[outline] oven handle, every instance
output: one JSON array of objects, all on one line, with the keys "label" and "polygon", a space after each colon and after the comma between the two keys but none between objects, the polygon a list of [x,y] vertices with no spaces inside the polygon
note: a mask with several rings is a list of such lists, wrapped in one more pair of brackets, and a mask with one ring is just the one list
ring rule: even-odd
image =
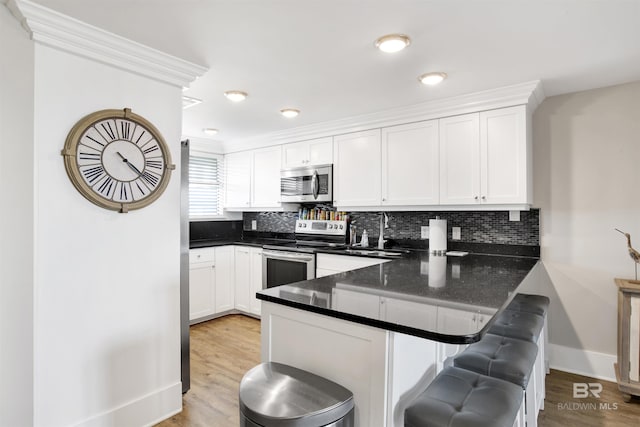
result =
[{"label": "oven handle", "polygon": [[312,190],[314,198],[315,199],[317,199],[319,194],[319,179],[317,170],[314,170],[314,172],[312,176]]},{"label": "oven handle", "polygon": [[291,259],[303,261],[309,261],[313,260],[314,254],[309,254],[295,253],[279,251],[263,250],[263,257],[266,257],[274,259]]}]

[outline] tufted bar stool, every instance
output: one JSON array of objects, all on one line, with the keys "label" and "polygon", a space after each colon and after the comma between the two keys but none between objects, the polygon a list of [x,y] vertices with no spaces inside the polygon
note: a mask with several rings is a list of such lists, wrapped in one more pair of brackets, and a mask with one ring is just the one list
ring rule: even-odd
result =
[{"label": "tufted bar stool", "polygon": [[447,367],[440,372],[423,393],[416,398],[404,412],[404,427],[500,427],[525,426],[517,423],[517,416],[522,405],[522,388],[512,383],[455,367]]},{"label": "tufted bar stool", "polygon": [[538,351],[538,347],[533,342],[491,334],[486,334],[480,341],[469,346],[459,355],[454,358],[453,362],[455,367],[471,371],[480,374],[510,382],[520,387],[524,392],[524,405],[518,415],[521,425],[525,424],[529,427],[537,426],[537,416],[535,384],[531,379]]},{"label": "tufted bar stool", "polygon": [[546,393],[545,386],[545,378],[548,371],[548,344],[547,313],[550,301],[546,296],[527,294],[517,294],[489,330],[490,333],[531,341],[538,345],[539,350],[534,371],[534,377],[536,393],[536,410],[543,410]]}]

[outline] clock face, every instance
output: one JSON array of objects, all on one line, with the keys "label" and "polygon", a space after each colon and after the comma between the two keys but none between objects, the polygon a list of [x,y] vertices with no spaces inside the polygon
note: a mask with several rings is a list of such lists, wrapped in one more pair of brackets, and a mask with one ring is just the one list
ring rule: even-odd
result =
[{"label": "clock face", "polygon": [[171,169],[169,153],[167,147],[160,134],[150,122],[126,110],[105,110],[91,114],[80,121],[70,132],[63,153],[68,174],[76,187],[86,198],[102,207],[123,212],[145,206],[157,199],[167,185]]}]

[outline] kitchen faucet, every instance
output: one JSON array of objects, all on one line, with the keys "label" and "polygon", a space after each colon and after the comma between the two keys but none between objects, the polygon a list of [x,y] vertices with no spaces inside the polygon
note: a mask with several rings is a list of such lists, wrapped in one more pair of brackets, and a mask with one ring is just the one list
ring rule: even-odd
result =
[{"label": "kitchen faucet", "polygon": [[378,242],[378,249],[384,249],[384,245],[386,241],[384,238],[384,229],[388,229],[389,228],[388,221],[389,220],[387,215],[385,212],[381,212],[380,221],[380,230]]}]

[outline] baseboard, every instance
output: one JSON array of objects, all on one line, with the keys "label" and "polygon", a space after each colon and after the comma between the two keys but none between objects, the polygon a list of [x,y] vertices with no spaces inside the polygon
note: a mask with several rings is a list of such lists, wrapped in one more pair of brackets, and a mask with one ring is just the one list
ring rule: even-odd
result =
[{"label": "baseboard", "polygon": [[617,361],[617,357],[613,355],[573,348],[550,343],[550,368],[609,381],[616,382],[613,364]]},{"label": "baseboard", "polygon": [[178,413],[182,410],[182,384],[179,382],[164,389],[159,390],[108,411],[92,417],[81,422],[75,425],[75,427],[105,427],[128,426],[152,426]]}]

